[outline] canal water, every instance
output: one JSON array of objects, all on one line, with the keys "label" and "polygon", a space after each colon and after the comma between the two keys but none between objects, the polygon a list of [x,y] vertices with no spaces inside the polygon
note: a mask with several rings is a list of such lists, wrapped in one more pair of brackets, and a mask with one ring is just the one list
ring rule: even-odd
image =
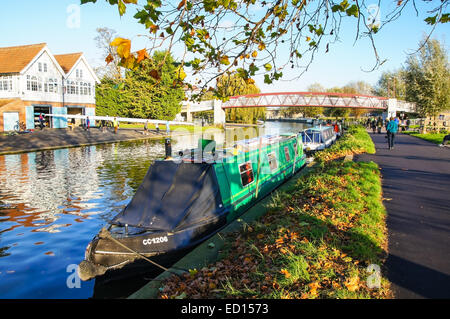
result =
[{"label": "canal water", "polygon": [[[82,283],[75,274],[78,263],[83,260],[86,246],[104,225],[127,205],[142,181],[151,163],[164,155],[164,140],[156,141],[145,140],[111,144],[0,156],[0,298],[6,299],[11,298],[119,298],[127,296],[146,283],[150,278],[141,277],[134,280],[118,281],[107,283],[101,283],[94,280]],[[267,122],[264,128],[257,132],[253,127],[237,134],[237,129],[228,129],[224,132],[205,133],[203,138],[213,138],[221,145],[225,139],[233,141],[235,134],[239,137],[253,137],[257,134],[270,134],[290,132],[297,132],[305,128],[304,124],[292,123]],[[174,151],[196,146],[199,136],[190,135],[173,138],[172,147]]]}]

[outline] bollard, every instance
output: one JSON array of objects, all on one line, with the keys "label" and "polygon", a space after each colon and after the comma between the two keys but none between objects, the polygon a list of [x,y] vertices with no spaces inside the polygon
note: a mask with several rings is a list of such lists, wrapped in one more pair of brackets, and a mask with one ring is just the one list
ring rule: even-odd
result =
[{"label": "bollard", "polygon": [[165,141],[165,158],[167,159],[172,157],[172,153],[171,140],[170,138],[166,138]]}]

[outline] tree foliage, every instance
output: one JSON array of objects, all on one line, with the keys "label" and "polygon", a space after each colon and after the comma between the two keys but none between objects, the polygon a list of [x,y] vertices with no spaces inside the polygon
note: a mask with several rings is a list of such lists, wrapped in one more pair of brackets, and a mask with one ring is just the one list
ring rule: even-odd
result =
[{"label": "tree foliage", "polygon": [[[226,74],[218,78],[216,90],[217,94],[216,97],[228,97],[242,95],[259,94],[260,90],[251,79],[246,81],[237,74]],[[250,108],[240,108],[226,109],[226,120],[230,122],[241,123],[255,123],[259,119],[265,119],[265,107],[252,107]]]},{"label": "tree foliage", "polygon": [[103,66],[98,67],[94,70],[99,78],[103,78],[105,77],[118,80],[122,78],[124,72],[123,71],[119,64],[120,59],[116,49],[117,48],[110,45],[118,33],[114,30],[106,27],[96,28],[97,34],[95,38],[96,45],[102,52],[102,59],[109,59],[109,63]]},{"label": "tree foliage", "polygon": [[383,72],[376,86],[375,91],[376,95],[385,97],[394,98],[402,100],[406,100],[406,84],[405,80],[406,74],[405,69],[401,68],[397,70]]},{"label": "tree foliage", "polygon": [[447,54],[445,48],[438,40],[433,39],[426,42],[421,42],[419,51],[416,54],[409,57],[406,62],[405,76],[406,90],[406,96],[409,101],[416,102],[419,114],[422,116],[435,116],[440,112],[444,110],[450,110],[450,67]]},{"label": "tree foliage", "polygon": [[[177,65],[171,55],[167,55],[163,52],[156,51],[153,57],[143,62],[141,67],[127,71],[124,79],[120,80],[108,78],[103,78],[101,84],[97,86],[96,102],[97,106],[97,114],[102,115],[111,115],[168,120],[172,120],[181,110],[181,102],[184,97],[184,91],[180,84],[179,77],[180,73],[183,73]],[[161,61],[165,61],[157,80],[151,73],[155,68],[155,65],[161,63]]]},{"label": "tree foliage", "polygon": [[[120,65],[127,68],[136,68],[144,60],[153,54],[153,50],[164,47],[170,52],[181,45],[184,50],[182,65],[195,75],[202,77],[196,85],[201,85],[207,91],[215,79],[229,72],[236,72],[242,79],[247,80],[258,74],[264,74],[265,83],[269,84],[283,76],[283,69],[287,67],[302,67],[305,72],[319,49],[325,47],[325,53],[339,39],[340,27],[343,19],[351,19],[355,25],[355,41],[362,37],[368,37],[372,43],[377,67],[382,62],[378,55],[374,41],[374,35],[388,23],[398,18],[406,6],[415,6],[415,1],[397,1],[392,10],[386,10],[386,14],[378,19],[371,14],[368,9],[372,2],[361,0],[352,1],[346,0],[331,1],[327,0],[310,1],[302,0],[205,0],[201,1],[189,0],[171,1],[151,0],[141,1],[146,5],[138,4],[138,0],[105,0],[110,4],[116,6],[121,16],[125,13],[130,5],[138,10],[133,17],[147,29],[152,46],[135,52],[130,52],[131,40],[119,38],[113,41],[120,58]],[[431,25],[448,22],[447,1],[423,1],[429,15],[424,21]],[[81,0],[81,4],[94,2],[98,0]],[[109,55],[106,59],[110,63],[114,57]],[[152,74],[157,75],[157,67]],[[217,92],[217,96],[226,99]]]}]

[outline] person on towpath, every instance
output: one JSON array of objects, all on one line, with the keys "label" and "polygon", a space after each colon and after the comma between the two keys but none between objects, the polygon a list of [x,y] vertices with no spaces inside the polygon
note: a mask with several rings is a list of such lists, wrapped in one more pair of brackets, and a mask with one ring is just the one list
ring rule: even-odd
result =
[{"label": "person on towpath", "polygon": [[393,116],[391,118],[386,128],[387,132],[388,142],[388,146],[389,150],[390,150],[394,148],[394,143],[395,135],[398,131],[398,125]]},{"label": "person on towpath", "polygon": [[114,117],[113,123],[114,129],[114,133],[117,134],[118,130],[119,124],[116,117]]}]

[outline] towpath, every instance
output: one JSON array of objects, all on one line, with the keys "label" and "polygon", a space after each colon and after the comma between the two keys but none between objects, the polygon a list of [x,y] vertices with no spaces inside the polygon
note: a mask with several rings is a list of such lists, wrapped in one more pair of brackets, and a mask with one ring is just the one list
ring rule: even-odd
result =
[{"label": "towpath", "polygon": [[386,263],[387,276],[392,285],[392,289],[396,298],[450,298],[450,148],[446,147],[441,148],[434,144],[417,138],[402,134],[396,135],[396,143],[393,150],[388,149],[385,134],[370,134],[376,146],[376,154],[372,155],[366,154],[358,156],[356,160],[377,162],[381,169],[384,202],[387,212],[387,222],[389,246],[389,253]]},{"label": "towpath", "polygon": [[26,152],[51,149],[82,146],[116,142],[121,141],[143,139],[158,139],[166,136],[165,130],[158,133],[155,131],[150,131],[148,135],[144,135],[142,129],[119,129],[116,135],[111,128],[104,132],[94,127],[87,131],[81,128],[76,128],[72,131],[64,129],[53,129],[35,130],[34,132],[15,135],[0,135],[0,155],[6,154]]}]

